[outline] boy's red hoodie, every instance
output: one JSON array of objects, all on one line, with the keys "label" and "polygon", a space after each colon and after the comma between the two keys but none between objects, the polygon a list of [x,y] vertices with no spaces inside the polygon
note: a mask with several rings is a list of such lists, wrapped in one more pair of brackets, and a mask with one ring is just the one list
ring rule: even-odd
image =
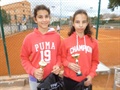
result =
[{"label": "boy's red hoodie", "polygon": [[59,34],[54,31],[49,31],[45,34],[40,33],[36,27],[33,32],[27,35],[24,40],[23,43],[21,50],[21,54],[20,54],[22,65],[24,68],[26,72],[32,76],[33,76],[33,71],[34,73],[35,69],[40,68],[39,62],[41,61],[39,60],[45,60],[43,61],[47,62],[47,66],[43,69],[45,70],[43,78],[46,78],[51,72],[53,68],[53,66],[57,64],[60,65],[61,61],[60,51],[59,46],[60,48],[60,42],[61,42]]},{"label": "boy's red hoodie", "polygon": [[[91,38],[86,35],[85,36],[81,38],[76,35],[76,32],[74,32],[71,36],[64,40],[63,39],[62,48],[62,61],[64,68],[64,76],[72,79],[79,82],[86,78],[89,74],[92,78],[93,77],[97,74],[96,73],[97,66],[99,62],[98,58],[99,56],[98,47],[98,43],[96,39]],[[72,71],[69,67],[68,69],[68,65],[70,62],[75,63],[75,59],[71,56],[74,54],[77,54],[75,53],[80,54],[79,59],[78,57],[81,73],[82,71],[82,76],[78,76],[77,77],[76,72]]]}]

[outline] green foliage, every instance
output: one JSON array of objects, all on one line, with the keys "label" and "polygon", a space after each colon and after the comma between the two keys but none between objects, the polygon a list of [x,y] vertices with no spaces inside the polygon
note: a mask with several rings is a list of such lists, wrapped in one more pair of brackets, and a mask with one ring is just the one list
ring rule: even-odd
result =
[{"label": "green foliage", "polygon": [[119,6],[120,6],[120,0],[109,0],[108,9],[111,9],[113,12],[115,8]]},{"label": "green foliage", "polygon": [[118,23],[119,25],[120,21],[118,20],[109,20],[109,23]]},{"label": "green foliage", "polygon": [[10,15],[6,13],[7,12],[3,9],[1,10],[2,16],[2,20],[3,24],[7,24],[10,23]]},{"label": "green foliage", "polygon": [[56,26],[60,24],[60,22],[59,21],[55,21],[51,23],[52,26]]}]

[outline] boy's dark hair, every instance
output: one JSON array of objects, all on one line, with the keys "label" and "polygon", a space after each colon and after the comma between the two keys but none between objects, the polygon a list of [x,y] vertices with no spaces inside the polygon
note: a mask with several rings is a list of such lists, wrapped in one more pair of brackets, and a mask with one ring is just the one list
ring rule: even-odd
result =
[{"label": "boy's dark hair", "polygon": [[[89,18],[85,10],[81,9],[78,10],[74,13],[72,22],[74,22],[76,15],[81,14],[83,14],[87,16],[87,20],[89,21]],[[90,38],[92,34],[91,28],[89,22],[84,32],[84,34],[89,36]],[[75,31],[75,29],[73,25],[70,30],[70,32],[68,32],[68,36],[71,36]]]},{"label": "boy's dark hair", "polygon": [[34,17],[36,17],[38,11],[41,10],[46,10],[50,16],[50,9],[44,5],[43,4],[41,5],[37,5],[34,9]]}]

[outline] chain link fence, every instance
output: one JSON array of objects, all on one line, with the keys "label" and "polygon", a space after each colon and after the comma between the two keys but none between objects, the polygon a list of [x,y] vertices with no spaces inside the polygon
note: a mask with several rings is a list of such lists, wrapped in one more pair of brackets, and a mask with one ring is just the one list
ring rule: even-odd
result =
[{"label": "chain link fence", "polygon": [[[72,24],[72,21],[71,21],[73,13],[78,9],[85,9],[87,12],[89,16],[90,20],[90,22],[93,27],[94,37],[96,33],[97,20],[98,18],[98,0],[93,4],[91,5],[85,1],[81,2],[71,1],[72,0],[66,1],[58,0],[50,2],[51,1],[35,0],[29,2],[25,0],[20,2],[14,3],[8,5],[2,6],[2,9],[6,10],[7,17],[9,22],[4,24],[3,25],[4,31],[4,35],[6,42],[2,42],[2,36],[1,27],[0,30],[0,76],[4,75],[8,75],[7,63],[6,60],[4,52],[4,45],[6,45],[7,49],[9,65],[10,65],[10,69],[11,75],[17,74],[21,74],[25,73],[22,66],[21,67],[20,56],[20,49],[24,38],[28,33],[32,32],[33,28],[38,26],[34,23],[33,18],[33,9],[36,5],[41,4],[43,4],[49,7],[51,11],[51,22],[50,27],[54,27],[56,30],[57,25],[59,25],[61,29],[60,32],[60,34],[62,38],[66,38],[67,37],[67,33],[69,30]],[[113,66],[119,64],[120,64],[120,47],[119,49],[120,43],[120,14],[119,17],[116,15],[116,20],[103,19],[100,19],[99,26],[99,30],[98,39],[100,46],[100,60],[106,64],[108,66]],[[103,17],[102,13],[100,13],[100,18]],[[120,11],[119,7],[117,10],[118,13]],[[104,11],[102,8],[100,12],[102,12]],[[113,62],[113,60],[115,61],[116,59],[116,62]],[[113,47],[114,47],[114,49],[110,48]],[[112,52],[115,51],[116,53]],[[93,6],[96,5],[96,7]],[[110,40],[111,42],[108,41]],[[111,64],[110,62],[111,60]]]}]

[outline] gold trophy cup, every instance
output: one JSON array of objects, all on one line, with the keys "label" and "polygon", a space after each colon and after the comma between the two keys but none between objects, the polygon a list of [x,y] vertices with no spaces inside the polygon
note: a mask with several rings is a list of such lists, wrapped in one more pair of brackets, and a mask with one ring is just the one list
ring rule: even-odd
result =
[{"label": "gold trophy cup", "polygon": [[43,60],[42,59],[39,63],[40,67],[40,69],[44,70],[43,69],[47,64],[48,63]]},{"label": "gold trophy cup", "polygon": [[[72,56],[75,60],[76,64],[78,64],[79,60],[78,59],[80,55],[81,54],[72,54]],[[75,74],[78,76],[82,76],[82,74],[80,70]]]},{"label": "gold trophy cup", "polygon": [[[42,60],[39,62],[40,68],[42,71],[44,68],[47,64],[48,63],[43,60]],[[39,83],[43,81],[44,80],[38,80],[37,82]]]}]

